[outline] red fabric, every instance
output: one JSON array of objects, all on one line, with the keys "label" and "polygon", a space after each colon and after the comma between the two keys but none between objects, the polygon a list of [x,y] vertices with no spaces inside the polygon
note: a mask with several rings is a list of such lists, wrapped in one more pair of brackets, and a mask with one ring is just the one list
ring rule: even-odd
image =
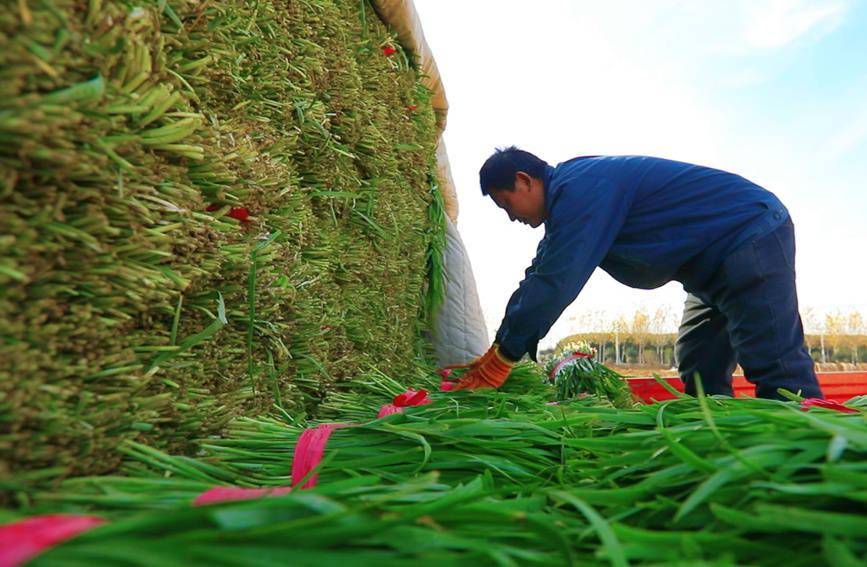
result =
[{"label": "red fabric", "polygon": [[382,47],[382,51],[383,55],[388,56],[390,56],[396,53],[398,51],[391,45],[386,45]]},{"label": "red fabric", "polygon": [[198,506],[223,502],[246,500],[253,499],[265,496],[278,496],[291,492],[291,487],[259,488],[225,487],[219,486],[210,489],[197,496],[193,502],[193,506]]},{"label": "red fabric", "polygon": [[592,358],[592,354],[584,353],[576,351],[569,356],[561,361],[551,370],[550,377],[553,379],[564,365],[570,362],[579,358]]},{"label": "red fabric", "polygon": [[103,523],[104,519],[94,516],[63,515],[59,514],[30,517],[0,526],[0,567],[15,567],[23,564],[48,549]]},{"label": "red fabric", "polygon": [[[306,429],[299,438],[293,456],[291,485],[294,487],[318,465],[322,458],[329,438],[334,429],[347,426],[347,424],[321,424],[316,427]],[[318,480],[318,474],[312,474],[300,488],[311,488],[315,486]]]},{"label": "red fabric", "polygon": [[819,407],[827,409],[834,410],[845,413],[859,413],[858,409],[851,408],[835,401],[818,398],[806,398],[801,404],[801,408],[803,411],[807,411],[812,407]]},{"label": "red fabric", "polygon": [[417,110],[417,105],[413,104],[414,105],[408,105],[407,108],[409,111],[413,111]]}]

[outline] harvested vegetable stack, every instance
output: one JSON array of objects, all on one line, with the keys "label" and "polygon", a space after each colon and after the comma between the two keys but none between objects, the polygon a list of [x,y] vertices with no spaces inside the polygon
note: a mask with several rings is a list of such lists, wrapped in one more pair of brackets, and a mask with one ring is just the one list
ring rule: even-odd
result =
[{"label": "harvested vegetable stack", "polygon": [[595,360],[592,354],[577,351],[559,359],[553,359],[545,366],[547,376],[556,389],[558,400],[569,400],[581,395],[591,394],[610,401],[614,406],[624,408],[634,406],[637,402],[625,378],[621,375]]},{"label": "harvested vegetable stack", "polygon": [[[435,401],[386,418],[336,430],[327,446],[316,488],[249,501],[188,508],[199,493],[215,485],[286,486],[299,426],[268,419],[239,421],[228,439],[212,441],[201,458],[174,457],[140,446],[129,446],[131,477],[73,479],[57,491],[38,496],[35,511],[90,511],[105,515],[111,522],[44,555],[45,564],[78,564],[148,558],[161,564],[168,557],[204,562],[219,556],[227,564],[241,564],[255,556],[303,564],[322,562],[372,563],[535,564],[544,565],[697,562],[724,564],[861,565],[867,558],[867,466],[867,420],[862,412],[843,413],[821,408],[804,411],[795,403],[751,399],[685,398],[621,410],[594,396],[553,404],[554,387],[526,391],[431,394]],[[371,403],[387,401],[388,380],[369,381]],[[540,384],[542,375],[523,366],[518,382]]]},{"label": "harvested vegetable stack", "polygon": [[0,310],[0,488],[13,491],[55,476],[110,471],[121,461],[116,448],[132,438],[176,451],[189,450],[189,440],[217,432],[235,415],[256,415],[273,406],[299,416],[314,410],[323,396],[376,363],[410,376],[427,353],[420,329],[442,286],[428,284],[424,266],[440,269],[430,250],[442,244],[442,214],[432,177],[435,139],[433,111],[409,59],[366,3],[349,0],[260,1],[7,1],[0,13]]}]

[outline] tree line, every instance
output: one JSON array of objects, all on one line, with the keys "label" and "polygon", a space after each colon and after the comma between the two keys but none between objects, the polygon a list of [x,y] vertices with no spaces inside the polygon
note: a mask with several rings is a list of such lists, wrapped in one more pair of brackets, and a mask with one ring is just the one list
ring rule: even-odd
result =
[{"label": "tree line", "polygon": [[[599,360],[607,364],[622,364],[670,367],[675,365],[674,353],[679,317],[670,307],[661,307],[651,314],[642,308],[629,317],[622,315],[613,320],[606,319],[603,312],[591,312],[572,317],[577,327],[585,330],[560,339],[555,348],[543,351],[539,354],[556,354],[589,346],[595,349]],[[825,313],[822,317],[810,308],[801,313],[805,328],[805,342],[814,360],[821,363],[851,363],[856,364],[867,361],[867,319],[859,311]]]}]

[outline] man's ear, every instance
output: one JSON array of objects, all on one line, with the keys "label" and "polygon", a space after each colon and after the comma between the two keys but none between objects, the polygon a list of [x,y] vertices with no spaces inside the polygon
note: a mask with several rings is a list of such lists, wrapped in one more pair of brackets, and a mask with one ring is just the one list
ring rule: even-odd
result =
[{"label": "man's ear", "polygon": [[528,174],[522,171],[518,171],[515,176],[515,189],[525,191],[531,188],[532,177]]}]

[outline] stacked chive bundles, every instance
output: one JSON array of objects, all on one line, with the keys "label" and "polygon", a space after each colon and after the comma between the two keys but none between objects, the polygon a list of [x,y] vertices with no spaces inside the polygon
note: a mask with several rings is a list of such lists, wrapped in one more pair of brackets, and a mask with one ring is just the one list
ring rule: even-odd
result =
[{"label": "stacked chive bundles", "polygon": [[[467,392],[432,394],[435,402],[378,420],[336,430],[327,445],[316,488],[249,501],[190,508],[193,498],[214,485],[287,486],[293,449],[303,427],[273,419],[239,420],[227,439],[211,442],[199,458],[174,456],[140,445],[128,445],[127,477],[72,478],[54,492],[38,495],[30,512],[90,512],[105,516],[110,523],[60,546],[35,561],[33,565],[154,564],[325,564],[586,565],[669,564],[718,565],[863,565],[867,558],[867,424],[864,413],[846,414],[820,409],[805,413],[792,403],[751,399],[684,398],[630,409],[606,407],[591,396],[550,406],[556,391],[550,387],[518,392]],[[371,380],[366,395],[371,403],[387,401],[388,379]],[[541,383],[541,375],[524,366],[525,387]]]},{"label": "stacked chive bundles", "polygon": [[257,415],[272,407],[299,417],[314,410],[325,394],[375,365],[409,376],[428,355],[421,329],[443,287],[429,284],[425,266],[438,271],[444,219],[433,177],[436,119],[416,70],[367,3],[350,0],[260,1],[55,0],[4,3],[0,17],[0,345],[0,489],[17,490],[32,481],[63,475],[111,471],[121,460],[116,448],[131,438],[174,451],[189,451],[189,440],[219,431],[234,415]]},{"label": "stacked chive bundles", "polygon": [[[574,355],[567,353],[551,360],[545,365],[545,372],[551,382],[556,387],[558,400],[568,400],[581,395],[593,395],[611,402],[615,407],[626,408],[634,406],[638,403],[631,391],[627,381],[623,376],[595,360],[593,356],[588,354],[592,351],[588,345],[583,348],[579,348]],[[580,355],[588,352],[587,356]]]}]

